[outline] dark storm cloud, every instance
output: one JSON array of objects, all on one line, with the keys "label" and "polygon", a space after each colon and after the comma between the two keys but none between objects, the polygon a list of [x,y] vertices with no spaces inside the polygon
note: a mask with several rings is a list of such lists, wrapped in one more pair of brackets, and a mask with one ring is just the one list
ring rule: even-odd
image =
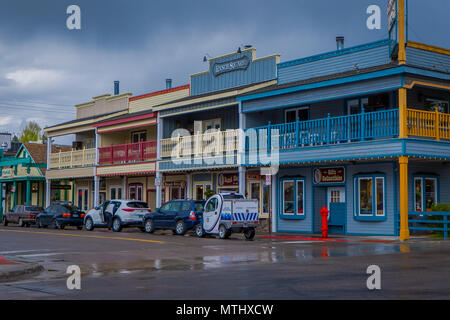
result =
[{"label": "dark storm cloud", "polygon": [[[242,44],[251,44],[257,48],[257,57],[280,52],[282,61],[298,58],[335,49],[335,37],[343,34],[346,38],[346,47],[387,38],[386,11],[387,0],[279,0],[275,1],[237,0],[218,1],[214,0],[157,1],[141,0],[0,0],[0,112],[5,113],[4,102],[13,101],[23,109],[7,110],[11,125],[3,118],[0,122],[0,129],[12,130],[25,120],[35,118],[43,125],[50,125],[74,117],[73,104],[85,102],[93,96],[112,91],[113,80],[121,80],[121,90],[138,94],[164,88],[164,78],[174,78],[174,86],[188,83],[190,74],[205,70],[208,66],[201,61],[204,55],[216,56],[234,51]],[[409,10],[410,39],[450,48],[448,13],[450,9],[450,0],[409,0]],[[82,30],[71,31],[66,28],[66,8],[73,3],[81,7]],[[382,30],[367,30],[366,25],[366,8],[374,3],[381,7]],[[36,106],[24,115],[26,100],[50,103],[45,109]],[[59,112],[47,112],[57,107],[53,104],[60,104]]]}]

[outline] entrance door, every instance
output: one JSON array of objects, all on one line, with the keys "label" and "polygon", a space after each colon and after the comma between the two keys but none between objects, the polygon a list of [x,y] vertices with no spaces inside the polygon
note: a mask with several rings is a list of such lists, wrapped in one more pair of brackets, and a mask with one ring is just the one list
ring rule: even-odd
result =
[{"label": "entrance door", "polygon": [[250,185],[250,199],[253,199],[258,200],[258,212],[260,216],[261,214],[261,182],[251,182]]},{"label": "entrance door", "polygon": [[147,202],[149,206],[152,211],[155,211],[156,207],[156,190],[150,189],[151,190],[147,190]]},{"label": "entrance door", "polygon": [[330,233],[344,233],[345,220],[346,214],[346,202],[345,187],[329,187],[328,190],[328,200],[327,200],[329,212],[328,220],[328,224],[330,229]]}]

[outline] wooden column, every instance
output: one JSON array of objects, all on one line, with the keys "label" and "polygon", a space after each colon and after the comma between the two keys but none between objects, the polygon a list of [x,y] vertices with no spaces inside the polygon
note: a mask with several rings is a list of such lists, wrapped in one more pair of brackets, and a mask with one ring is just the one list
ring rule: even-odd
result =
[{"label": "wooden column", "polygon": [[399,138],[406,138],[408,137],[407,118],[407,89],[405,88],[400,88],[398,92],[399,96]]},{"label": "wooden column", "polygon": [[409,239],[410,235],[408,224],[408,157],[404,156],[400,156],[398,162],[399,160],[399,164],[400,194],[400,240],[404,241]]}]

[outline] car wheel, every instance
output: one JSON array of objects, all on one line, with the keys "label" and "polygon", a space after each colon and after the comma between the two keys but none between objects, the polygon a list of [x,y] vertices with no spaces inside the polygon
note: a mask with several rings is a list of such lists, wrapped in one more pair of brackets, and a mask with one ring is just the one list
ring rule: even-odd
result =
[{"label": "car wheel", "polygon": [[184,221],[180,220],[176,222],[175,230],[177,235],[184,235],[186,231],[185,228],[185,226]]},{"label": "car wheel", "polygon": [[222,225],[219,226],[219,238],[221,239],[225,239],[229,238],[229,237],[231,234],[231,232],[225,227],[226,226],[222,224]]},{"label": "car wheel", "polygon": [[6,217],[3,217],[3,225],[6,226],[8,225],[8,221]]},{"label": "car wheel", "polygon": [[22,219],[20,218],[19,217],[18,223],[19,227],[24,227],[25,225]]},{"label": "car wheel", "polygon": [[85,229],[88,231],[92,231],[94,228],[93,222],[91,218],[89,217],[88,217],[85,222]]},{"label": "car wheel", "polygon": [[248,240],[252,240],[255,236],[256,233],[254,228],[249,228],[244,231],[245,238]]},{"label": "car wheel", "polygon": [[57,229],[59,228],[59,224],[56,219],[53,219],[50,225],[51,229]]},{"label": "car wheel", "polygon": [[200,223],[196,225],[195,229],[195,233],[197,237],[201,238],[205,236],[205,233],[201,223]]},{"label": "car wheel", "polygon": [[148,233],[153,233],[154,231],[154,225],[152,219],[147,219],[146,221],[145,219],[144,226],[144,231]]},{"label": "car wheel", "polygon": [[122,230],[122,226],[120,220],[121,219],[116,218],[113,220],[112,229],[115,232],[120,232]]}]

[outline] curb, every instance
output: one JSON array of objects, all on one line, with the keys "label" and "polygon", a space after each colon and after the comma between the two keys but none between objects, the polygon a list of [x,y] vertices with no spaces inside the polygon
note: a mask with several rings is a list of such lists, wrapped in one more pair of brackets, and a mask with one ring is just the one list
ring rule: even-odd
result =
[{"label": "curb", "polygon": [[8,282],[24,276],[42,272],[44,269],[40,264],[36,263],[24,263],[12,261],[12,263],[7,265],[0,265],[0,283],[4,282]]}]

